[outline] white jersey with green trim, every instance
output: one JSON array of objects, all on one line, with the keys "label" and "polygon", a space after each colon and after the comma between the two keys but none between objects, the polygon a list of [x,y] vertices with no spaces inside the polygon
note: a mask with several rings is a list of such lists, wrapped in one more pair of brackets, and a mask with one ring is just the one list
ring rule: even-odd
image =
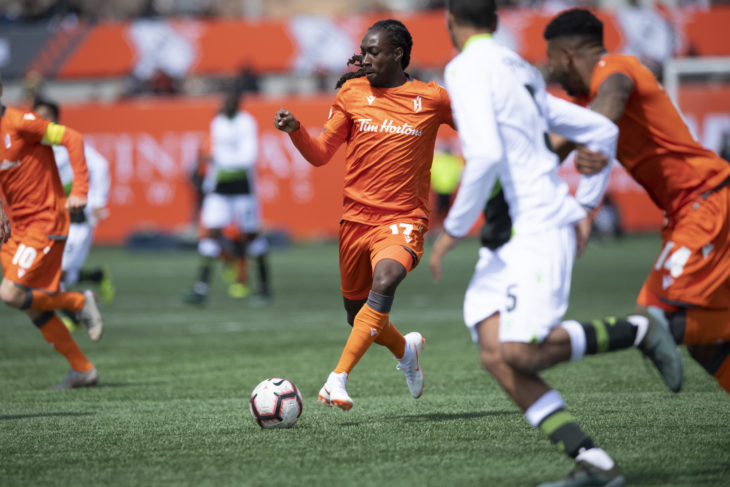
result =
[{"label": "white jersey with green trim", "polygon": [[[87,196],[87,205],[85,211],[89,223],[93,225],[97,223],[93,215],[93,209],[106,207],[108,202],[111,180],[108,161],[100,153],[87,143],[84,143],[84,154],[89,173],[89,190]],[[70,189],[73,182],[73,171],[71,166],[67,149],[61,145],[52,146],[56,163],[63,186],[67,195],[70,193]]]},{"label": "white jersey with green trim", "polygon": [[255,119],[248,112],[240,111],[233,118],[219,112],[211,122],[210,127],[212,162],[212,166],[206,175],[202,188],[207,192],[212,191],[218,181],[220,173],[233,174],[244,171],[251,182],[258,154],[258,128]]},{"label": "white jersey with green trim", "polygon": [[[449,63],[444,74],[466,162],[459,191],[444,224],[445,231],[458,238],[466,234],[480,215],[497,177],[502,185],[516,234],[526,234],[575,223],[586,216],[586,210],[570,195],[568,186],[558,175],[559,159],[550,147],[548,133],[553,132],[614,158],[618,130],[612,122],[603,116],[548,95],[542,75],[514,52],[496,43],[491,37],[478,36],[469,41],[463,51]],[[596,190],[586,191],[586,207],[605,189],[608,173],[608,169],[589,182]]]}]

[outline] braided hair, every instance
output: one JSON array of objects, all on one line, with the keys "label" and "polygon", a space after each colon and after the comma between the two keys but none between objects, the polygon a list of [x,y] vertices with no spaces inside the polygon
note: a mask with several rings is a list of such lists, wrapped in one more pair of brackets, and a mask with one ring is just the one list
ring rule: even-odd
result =
[{"label": "braided hair", "polygon": [[[410,64],[410,56],[413,43],[411,35],[404,24],[398,20],[390,19],[378,21],[369,28],[368,32],[375,30],[383,31],[388,35],[392,48],[402,47],[403,55],[400,63],[403,70]],[[365,72],[361,65],[363,58],[362,54],[355,54],[347,61],[347,66],[353,65],[359,68],[355,71],[348,72],[342,75],[337,82],[335,88],[339,89],[347,80],[364,76]]]}]

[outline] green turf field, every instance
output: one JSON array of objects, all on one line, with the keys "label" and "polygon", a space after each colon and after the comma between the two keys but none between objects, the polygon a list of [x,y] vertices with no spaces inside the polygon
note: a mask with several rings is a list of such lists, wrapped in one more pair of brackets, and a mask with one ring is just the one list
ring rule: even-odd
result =
[{"label": "green turf field", "polygon": [[[68,367],[20,312],[2,306],[0,315],[0,486],[99,486],[103,485],[180,486],[364,485],[385,486],[528,486],[565,475],[572,466],[537,430],[532,429],[479,364],[476,350],[461,322],[461,299],[476,258],[477,242],[466,241],[447,257],[444,281],[434,286],[425,263],[411,274],[399,289],[391,319],[404,332],[420,330],[428,342],[421,362],[426,374],[426,391],[420,400],[410,398],[404,379],[388,352],[375,345],[354,371],[347,387],[356,404],[348,413],[317,404],[316,393],[335,364],[349,331],[340,302],[336,245],[297,245],[272,254],[275,300],[269,307],[256,307],[228,298],[218,272],[209,305],[202,309],[182,305],[178,297],[191,284],[197,260],[193,253],[132,253],[119,249],[94,249],[89,263],[107,263],[112,269],[118,290],[117,301],[103,309],[106,325],[104,340],[93,345],[83,333],[74,335],[102,374],[99,388],[54,392],[45,388],[63,377]],[[582,426],[622,465],[630,485],[675,486],[730,486],[730,399],[687,355],[685,388],[678,396],[667,392],[656,371],[634,349],[558,367],[544,375],[561,393]],[[570,316],[580,319],[627,312],[658,249],[657,237],[641,237],[608,244],[593,244],[575,269]],[[247,403],[249,393],[259,381],[276,375],[296,382],[304,397],[304,412],[292,430],[262,430],[251,420]]]}]

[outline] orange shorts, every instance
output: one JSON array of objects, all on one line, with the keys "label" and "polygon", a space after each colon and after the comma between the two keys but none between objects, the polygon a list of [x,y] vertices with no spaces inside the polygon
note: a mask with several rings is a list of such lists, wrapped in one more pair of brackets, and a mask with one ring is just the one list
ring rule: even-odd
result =
[{"label": "orange shorts", "polygon": [[44,234],[29,231],[23,234],[12,233],[11,238],[0,247],[0,260],[4,278],[22,286],[52,293],[59,292],[62,258],[66,240],[58,240],[50,239]]},{"label": "orange shorts", "polygon": [[340,225],[339,236],[339,254],[342,294],[346,299],[355,300],[366,299],[372,286],[372,279],[375,266],[379,261],[387,258],[395,260],[402,264],[408,272],[417,265],[424,252],[424,235],[427,230],[424,220],[416,218],[406,218],[376,225],[371,225],[343,220]]},{"label": "orange shorts", "polygon": [[697,307],[717,309],[730,308],[730,189],[725,187],[705,198],[689,204],[672,217],[662,232],[662,249],[640,292],[637,302],[643,306],[653,305],[669,310],[678,307]]}]

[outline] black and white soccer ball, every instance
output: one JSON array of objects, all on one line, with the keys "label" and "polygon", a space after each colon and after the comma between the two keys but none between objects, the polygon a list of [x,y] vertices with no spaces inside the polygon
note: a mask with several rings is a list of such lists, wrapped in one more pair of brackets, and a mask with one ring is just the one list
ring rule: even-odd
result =
[{"label": "black and white soccer ball", "polygon": [[289,428],[295,424],[301,414],[303,405],[301,395],[297,387],[291,381],[280,378],[269,378],[258,384],[252,392],[249,403],[249,408],[252,416],[259,426],[264,429],[279,428]]}]

